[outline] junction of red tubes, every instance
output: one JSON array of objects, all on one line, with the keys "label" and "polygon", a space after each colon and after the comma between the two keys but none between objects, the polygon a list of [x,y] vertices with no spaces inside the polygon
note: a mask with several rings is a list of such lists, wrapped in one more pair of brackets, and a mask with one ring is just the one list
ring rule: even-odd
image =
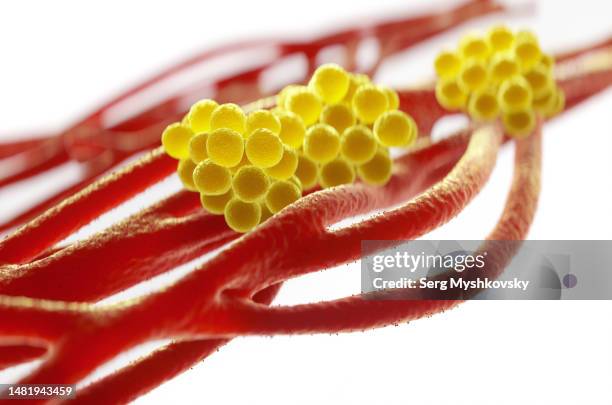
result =
[{"label": "junction of red tubes", "polygon": [[[59,243],[90,222],[174,173],[177,164],[158,147],[160,133],[168,123],[182,118],[186,99],[197,98],[198,84],[193,85],[191,94],[178,94],[113,127],[104,127],[104,114],[116,104],[193,65],[240,49],[263,46],[278,49],[278,59],[294,54],[305,54],[309,63],[309,75],[314,70],[316,53],[327,46],[341,44],[348,50],[347,70],[354,70],[356,45],[366,36],[375,36],[381,45],[379,60],[368,74],[372,74],[385,58],[468,20],[491,13],[509,12],[491,1],[471,1],[455,9],[434,14],[345,31],[306,42],[255,41],[209,51],[171,69],[120,96],[62,133],[0,145],[0,160],[20,155],[26,164],[22,170],[0,178],[0,188],[40,174],[72,159],[80,162],[88,169],[81,181],[1,225],[3,230],[19,227],[0,243],[0,369],[43,357],[43,364],[19,383],[77,384],[95,369],[138,344],[157,339],[176,339],[170,344],[81,389],[70,403],[125,403],[149,391],[207,357],[234,337],[249,335],[301,334],[358,331],[421,318],[457,306],[461,301],[421,300],[401,301],[367,300],[359,295],[329,301],[293,306],[269,306],[285,280],[359,259],[361,240],[397,240],[418,238],[458,215],[482,189],[493,169],[500,149],[507,142],[515,142],[514,174],[503,212],[481,248],[489,252],[488,276],[498,275],[513,256],[518,244],[498,246],[496,240],[524,240],[535,214],[540,187],[541,142],[546,123],[540,121],[534,134],[521,140],[508,139],[497,124],[479,125],[434,143],[428,136],[435,122],[448,113],[437,104],[432,86],[399,90],[400,108],[415,118],[421,135],[418,146],[396,159],[393,178],[382,188],[359,183],[313,192],[243,236],[230,230],[221,217],[202,212],[197,194],[180,191],[81,241],[66,246]],[[590,63],[612,53],[612,40],[557,56],[558,83],[566,95],[566,110],[612,85],[612,64]],[[231,245],[166,289],[126,303],[98,307],[90,305],[234,241]],[[215,82],[215,100],[246,104],[271,95],[261,93],[258,85],[261,73],[276,62]],[[328,228],[341,220],[385,208],[384,213],[336,230]],[[138,152],[150,150],[144,157],[100,177]]]}]

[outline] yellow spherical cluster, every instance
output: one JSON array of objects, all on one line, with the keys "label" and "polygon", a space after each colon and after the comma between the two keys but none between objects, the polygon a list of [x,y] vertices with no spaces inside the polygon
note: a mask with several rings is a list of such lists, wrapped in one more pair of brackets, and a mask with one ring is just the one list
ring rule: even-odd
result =
[{"label": "yellow spherical cluster", "polygon": [[475,121],[491,121],[500,118],[508,135],[520,137],[529,135],[535,127],[537,113],[547,118],[558,113],[564,108],[564,94],[557,86],[554,79],[554,62],[551,56],[542,52],[537,38],[532,32],[526,31],[515,32],[504,26],[494,26],[484,35],[469,33],[460,40],[456,51],[445,50],[439,53],[434,62],[434,68],[438,79],[435,89],[436,98],[441,106],[449,110],[466,112]]},{"label": "yellow spherical cluster", "polygon": [[[388,147],[408,147],[414,143],[418,134],[416,124],[410,116],[398,110],[401,103],[397,93],[388,87],[374,85],[367,75],[347,73],[338,65],[324,64],[315,71],[307,86],[288,85],[277,96],[277,114],[293,113],[301,118],[305,125],[305,131],[298,131],[301,149],[298,153],[295,174],[306,190],[317,185],[325,188],[353,182],[357,173],[364,172],[359,177],[368,184],[383,185],[390,177],[393,165],[388,153]],[[439,63],[441,70],[459,70],[459,66],[452,67],[453,61],[452,57]],[[382,153],[389,164],[385,169],[376,158],[378,152]],[[284,136],[281,128],[281,137],[286,144],[290,136]],[[457,55],[455,61],[461,62],[461,58]],[[375,159],[371,166],[366,164]]]},{"label": "yellow spherical cluster", "polygon": [[178,160],[177,173],[185,189],[199,193],[202,207],[211,214],[222,215],[230,228],[238,232],[247,232],[302,197],[303,192],[318,186],[325,188],[353,183],[357,177],[368,184],[383,185],[390,179],[393,166],[388,147],[405,147],[411,145],[417,137],[416,124],[410,116],[398,110],[400,102],[398,94],[390,88],[374,85],[366,75],[348,73],[338,65],[326,64],[316,70],[307,86],[289,85],[276,95],[276,108],[268,110],[259,109],[246,113],[236,104],[220,104],[208,99],[195,103],[181,122],[168,125],[162,136],[162,143],[167,153]]},{"label": "yellow spherical cluster", "polygon": [[[227,225],[238,232],[246,232],[302,195],[302,183],[296,176],[299,161],[298,150],[302,148],[306,127],[301,117],[289,111],[273,110],[256,110],[247,114],[235,104],[218,104],[211,100],[203,100],[196,103],[182,121],[168,126],[162,136],[163,145],[169,155],[179,160],[177,174],[185,189],[200,193],[201,206],[213,215],[224,215]],[[282,188],[274,191],[268,198],[272,185],[279,181],[288,181],[293,187],[289,193]],[[314,179],[310,187],[316,185],[318,169],[316,165]],[[295,197],[296,188],[299,195]],[[274,209],[268,208],[269,203]]]}]

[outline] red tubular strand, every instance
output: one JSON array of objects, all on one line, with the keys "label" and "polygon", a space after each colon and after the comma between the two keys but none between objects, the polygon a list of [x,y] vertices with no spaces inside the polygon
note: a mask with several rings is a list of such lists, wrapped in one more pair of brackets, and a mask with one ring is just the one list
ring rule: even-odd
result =
[{"label": "red tubular strand", "polygon": [[[201,339],[197,340],[174,342],[94,383],[78,391],[76,398],[70,399],[69,403],[73,405],[80,404],[96,404],[127,403],[148,392],[159,385],[185,371],[196,363],[203,360],[230,341],[226,339]],[[272,301],[280,288],[280,283],[269,287],[254,295],[253,301],[268,306]]]},{"label": "red tubular strand", "polygon": [[39,136],[32,138],[27,137],[29,136],[20,136],[18,140],[5,142],[0,144],[0,159],[11,157],[18,154],[34,148],[52,139],[52,137],[48,136]]},{"label": "red tubular strand", "polygon": [[18,157],[23,163],[18,171],[13,172],[9,171],[9,174],[0,177],[0,188],[8,185],[31,177],[54,168],[69,161],[69,156],[63,146],[61,139],[52,138],[43,142],[35,144],[32,148],[29,148],[19,154]]},{"label": "red tubular strand", "polygon": [[562,62],[579,57],[591,52],[601,50],[612,46],[612,36],[599,42],[592,44],[587,45],[583,47],[567,52],[558,53],[555,59],[557,63]]},{"label": "red tubular strand", "polygon": [[419,132],[422,135],[430,135],[434,124],[441,118],[452,113],[446,110],[439,105],[431,86],[426,87],[421,89],[400,90],[398,93],[401,109],[412,116],[418,124]]},{"label": "red tubular strand", "polygon": [[[181,219],[166,218],[150,223],[129,219],[83,243],[73,245],[48,258],[24,266],[8,268],[9,274],[0,281],[0,290],[3,294],[75,301],[94,301],[120,291],[202,255],[239,236],[227,228],[223,217],[201,212]],[[116,238],[119,231],[123,238]]]},{"label": "red tubular strand", "polygon": [[0,346],[0,371],[18,364],[38,359],[39,358],[46,354],[47,350],[43,347],[35,346],[13,345],[8,345],[6,346]]},{"label": "red tubular strand", "polygon": [[[44,250],[52,246],[94,219],[102,213],[111,209],[166,177],[175,170],[176,162],[158,149],[143,159],[111,175],[92,185],[46,212],[44,216],[37,218],[0,243],[0,263],[23,263],[34,258]],[[46,236],[41,239],[41,234]]]},{"label": "red tubular strand", "polygon": [[[224,330],[219,333],[241,334],[282,334],[354,331],[417,319],[449,308],[461,302],[457,300],[413,300],[393,301],[368,299],[363,296],[355,296],[332,301],[288,307],[263,307],[248,301],[234,302],[234,307],[228,311],[227,325],[234,329]],[[537,133],[523,140],[517,141],[513,182],[501,217],[495,227],[479,250],[488,252],[487,265],[485,275],[489,277],[497,277],[513,257],[520,244],[500,243],[498,241],[522,240],[526,237],[536,211],[540,188],[541,154],[541,138],[539,128]]]}]

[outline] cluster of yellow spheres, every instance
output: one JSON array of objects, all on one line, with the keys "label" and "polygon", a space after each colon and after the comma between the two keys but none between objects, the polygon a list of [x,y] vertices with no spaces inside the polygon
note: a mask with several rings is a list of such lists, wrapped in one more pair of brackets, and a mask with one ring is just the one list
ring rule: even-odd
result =
[{"label": "cluster of yellow spheres", "polygon": [[563,110],[565,101],[563,92],[556,85],[553,74],[554,66],[553,58],[541,50],[537,37],[532,32],[526,31],[515,32],[504,26],[494,26],[483,36],[476,34],[467,34],[460,41],[457,50],[439,52],[434,64],[438,80],[436,87],[436,97],[441,106],[449,110],[466,111],[475,121],[490,121],[501,117],[506,132],[511,136],[520,137],[529,135],[536,125],[536,113],[548,118]]},{"label": "cluster of yellow spheres", "polygon": [[246,232],[300,198],[303,192],[318,185],[325,188],[351,183],[358,177],[367,184],[383,185],[391,178],[392,162],[388,147],[405,147],[411,145],[417,137],[417,128],[413,118],[398,110],[399,100],[397,93],[389,88],[374,85],[366,75],[348,73],[338,65],[326,64],[317,68],[307,86],[289,85],[277,95],[276,107],[270,110],[260,109],[246,113],[234,103],[220,104],[208,98],[195,103],[182,121],[169,125],[162,134],[162,144],[167,154],[179,160],[177,173],[186,189],[200,193],[202,206],[210,213],[224,216],[228,226],[238,232]]}]

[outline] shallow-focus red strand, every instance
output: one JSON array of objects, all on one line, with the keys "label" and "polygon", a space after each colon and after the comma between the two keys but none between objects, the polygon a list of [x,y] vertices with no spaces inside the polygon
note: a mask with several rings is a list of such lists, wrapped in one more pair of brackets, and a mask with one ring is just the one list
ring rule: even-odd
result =
[{"label": "shallow-focus red strand", "polygon": [[8,345],[4,346],[0,346],[0,371],[11,366],[39,358],[46,354],[46,348],[38,346],[22,345]]}]

